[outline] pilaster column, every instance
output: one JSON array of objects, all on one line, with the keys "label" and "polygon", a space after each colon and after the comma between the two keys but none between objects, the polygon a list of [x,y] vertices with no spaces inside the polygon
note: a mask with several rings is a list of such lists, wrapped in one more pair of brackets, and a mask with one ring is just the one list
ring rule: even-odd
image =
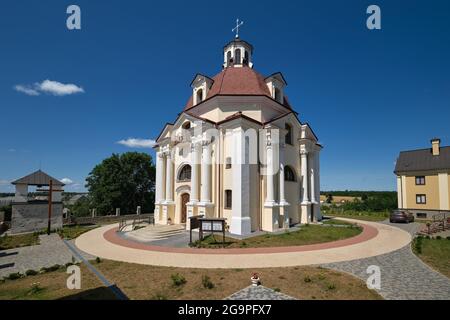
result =
[{"label": "pilaster column", "polygon": [[172,203],[173,201],[173,169],[171,151],[167,151],[169,152],[166,152],[166,203]]},{"label": "pilaster column", "polygon": [[316,154],[315,152],[311,152],[310,154],[309,152],[310,172],[310,195],[311,203],[316,204],[317,204],[316,197],[315,178],[316,163],[315,158],[316,158]]},{"label": "pilaster column", "polygon": [[210,183],[211,177],[211,145],[210,141],[202,141],[202,153],[201,176],[201,203],[205,204],[207,203],[211,203],[211,187]]},{"label": "pilaster column", "polygon": [[300,151],[301,157],[301,166],[302,186],[302,204],[310,204],[309,200],[308,183],[308,152],[304,150]]},{"label": "pilaster column", "polygon": [[279,198],[280,202],[280,206],[285,206],[290,204],[286,202],[285,194],[285,175],[284,171],[285,165],[285,153],[284,155],[285,149],[285,145],[283,142],[280,146],[279,159],[280,157],[279,177],[279,188],[280,196]]},{"label": "pilaster column", "polygon": [[198,202],[199,200],[198,194],[199,186],[199,178],[198,165],[199,167],[201,161],[200,159],[199,144],[197,143],[192,143],[191,148],[191,197],[190,201],[192,204]]},{"label": "pilaster column", "polygon": [[163,176],[164,164],[164,160],[162,152],[157,152],[156,157],[157,158],[156,165],[156,178],[155,203],[158,204],[163,200],[164,200],[164,197],[162,197],[163,189]]},{"label": "pilaster column", "polygon": [[268,207],[274,206],[276,204],[274,194],[274,152],[270,136],[268,135],[266,146],[266,180],[267,184],[266,197],[265,203],[264,205]]}]

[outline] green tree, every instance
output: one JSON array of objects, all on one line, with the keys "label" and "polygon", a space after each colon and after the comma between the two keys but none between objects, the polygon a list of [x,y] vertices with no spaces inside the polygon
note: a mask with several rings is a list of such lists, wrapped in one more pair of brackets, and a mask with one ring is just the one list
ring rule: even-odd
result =
[{"label": "green tree", "polygon": [[122,214],[126,214],[135,213],[137,206],[141,206],[143,212],[153,212],[154,206],[154,196],[155,168],[152,161],[152,157],[148,154],[135,152],[129,152],[122,154],[112,154],[112,156],[104,160],[92,170],[86,180],[87,181],[86,188],[88,188],[92,202],[91,207],[97,209],[98,214],[110,214],[114,212],[116,208],[120,208]]},{"label": "green tree", "polygon": [[333,195],[331,194],[327,194],[326,199],[326,203],[327,203],[331,204],[333,200]]}]

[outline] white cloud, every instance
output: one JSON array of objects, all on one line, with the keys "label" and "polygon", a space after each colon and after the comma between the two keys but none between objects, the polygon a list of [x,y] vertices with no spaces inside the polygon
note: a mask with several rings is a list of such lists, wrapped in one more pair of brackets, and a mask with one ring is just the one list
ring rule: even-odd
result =
[{"label": "white cloud", "polygon": [[151,148],[156,144],[155,140],[149,139],[127,138],[129,139],[117,141],[117,143],[131,148]]},{"label": "white cloud", "polygon": [[12,148],[7,150],[9,151],[7,152],[9,152],[13,153],[17,151],[16,149]]},{"label": "white cloud", "polygon": [[24,93],[31,96],[37,96],[43,93],[59,96],[69,95],[79,93],[84,93],[84,89],[74,84],[64,84],[60,82],[56,81],[49,80],[45,80],[40,83],[36,83],[32,85],[16,85],[14,88],[16,91]]},{"label": "white cloud", "polygon": [[72,180],[69,178],[64,178],[60,180],[60,181],[66,185],[70,185],[74,183],[73,180]]},{"label": "white cloud", "polygon": [[79,93],[84,93],[84,89],[75,85],[76,84],[64,84],[56,81],[46,80],[41,83],[42,84],[37,84],[39,88],[40,91],[59,96],[68,95]]},{"label": "white cloud", "polygon": [[14,88],[16,91],[24,93],[27,95],[32,96],[37,96],[41,94],[36,90],[32,88],[29,86],[20,85],[16,85]]},{"label": "white cloud", "polygon": [[8,180],[0,179],[0,185],[9,185],[10,183]]}]

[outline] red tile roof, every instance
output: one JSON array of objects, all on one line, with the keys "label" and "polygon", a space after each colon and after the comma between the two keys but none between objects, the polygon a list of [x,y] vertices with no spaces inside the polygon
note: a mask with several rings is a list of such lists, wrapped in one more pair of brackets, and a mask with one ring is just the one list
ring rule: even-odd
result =
[{"label": "red tile roof", "polygon": [[[212,78],[214,82],[208,93],[206,100],[218,95],[245,95],[266,96],[272,99],[269,89],[266,84],[265,79],[263,76],[251,68],[245,66],[243,67],[228,67]],[[191,96],[184,109],[185,111],[193,107],[193,97]],[[291,108],[286,98],[283,105],[290,109]]]}]

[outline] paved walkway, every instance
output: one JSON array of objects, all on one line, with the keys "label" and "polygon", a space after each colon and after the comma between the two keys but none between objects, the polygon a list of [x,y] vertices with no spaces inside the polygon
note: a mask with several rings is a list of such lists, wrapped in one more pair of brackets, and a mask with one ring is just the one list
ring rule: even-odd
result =
[{"label": "paved walkway", "polygon": [[[40,245],[4,250],[0,251],[0,278],[16,272],[24,273],[28,270],[33,270],[38,271],[44,267],[49,267],[55,265],[55,264],[64,265],[72,261],[73,254],[62,240],[57,234],[53,234],[49,235],[39,235]],[[84,253],[84,257],[88,259],[96,258]],[[76,263],[81,261],[75,257]]]},{"label": "paved walkway", "polygon": [[262,286],[249,286],[233,294],[224,300],[296,300],[296,299],[283,293],[277,292],[269,288]]},{"label": "paved walkway", "polygon": [[[107,259],[141,264],[165,266],[200,268],[251,268],[280,267],[332,263],[352,260],[380,255],[400,249],[409,243],[411,239],[410,234],[395,227],[373,222],[363,222],[362,225],[369,230],[375,230],[375,236],[366,239],[362,238],[356,243],[352,240],[349,244],[336,246],[334,242],[324,244],[308,246],[280,248],[233,249],[195,249],[171,248],[154,247],[139,243],[129,242],[118,237],[121,241],[114,243],[108,237],[115,234],[114,230],[117,226],[106,226],[95,229],[82,235],[76,239],[76,246],[87,253]],[[350,219],[342,219],[347,221],[360,223],[362,222]]]},{"label": "paved walkway", "polygon": [[[381,289],[376,291],[386,299],[405,299],[410,300],[425,299],[433,300],[450,299],[450,279],[432,269],[424,263],[412,252],[409,244],[402,248],[386,254],[368,258],[336,263],[321,265],[324,267],[349,273],[365,281],[370,276],[366,272],[368,266],[375,265],[380,267],[381,275]],[[402,224],[398,223],[391,223],[386,219],[382,224],[398,228],[403,230],[413,235],[420,229],[421,225],[417,223]]]}]

